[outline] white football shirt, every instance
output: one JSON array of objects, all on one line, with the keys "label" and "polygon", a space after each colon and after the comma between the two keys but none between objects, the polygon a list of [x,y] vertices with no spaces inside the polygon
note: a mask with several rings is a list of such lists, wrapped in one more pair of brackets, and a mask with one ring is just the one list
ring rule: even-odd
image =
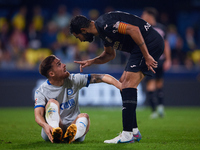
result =
[{"label": "white football shirt", "polygon": [[60,105],[60,116],[62,121],[64,125],[71,124],[72,120],[73,122],[80,113],[78,101],[79,91],[82,87],[86,87],[89,85],[91,76],[90,74],[69,74],[71,75],[67,78],[66,78],[64,83],[63,86],[60,87],[52,85],[51,84],[47,79],[35,92],[35,107],[33,108],[41,107],[45,108],[46,105],[49,99],[54,99],[58,101]]}]

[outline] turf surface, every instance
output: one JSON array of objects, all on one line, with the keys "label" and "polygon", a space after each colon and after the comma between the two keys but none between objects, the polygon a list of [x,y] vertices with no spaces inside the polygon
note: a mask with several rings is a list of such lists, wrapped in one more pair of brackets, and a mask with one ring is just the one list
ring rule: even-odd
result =
[{"label": "turf surface", "polygon": [[85,112],[89,114],[91,122],[91,126],[89,131],[84,142],[80,143],[64,144],[66,143],[58,144],[52,144],[52,143],[43,141],[40,135],[41,127],[37,125],[34,119],[34,112],[33,108],[0,108],[1,119],[0,122],[0,150],[14,149],[39,150],[67,150],[65,149],[72,150],[121,150],[127,149],[138,150],[200,150],[200,107],[188,108],[166,108],[166,116],[161,119],[161,118],[153,120],[149,119],[150,112],[150,108],[141,108],[137,110],[137,114],[138,124],[140,131],[143,137],[141,141],[136,143],[130,144],[104,144],[103,142],[104,140],[114,138],[122,130],[121,115],[121,108],[107,108],[81,107],[81,112]]}]

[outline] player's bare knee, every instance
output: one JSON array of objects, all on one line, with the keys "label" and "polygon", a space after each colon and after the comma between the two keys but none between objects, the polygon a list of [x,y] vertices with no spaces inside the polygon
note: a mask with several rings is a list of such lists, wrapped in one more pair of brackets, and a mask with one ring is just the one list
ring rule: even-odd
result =
[{"label": "player's bare knee", "polygon": [[89,121],[89,115],[86,113],[82,113],[78,115],[77,118],[77,119],[83,117],[87,118]]},{"label": "player's bare knee", "polygon": [[45,108],[46,110],[48,106],[51,106],[49,104],[53,103],[57,105],[59,109],[59,102],[57,100],[53,99],[49,99],[49,100],[46,105]]},{"label": "player's bare knee", "polygon": [[48,103],[47,104],[52,102],[53,103],[54,103],[59,106],[59,102],[57,100],[53,99],[49,99]]}]

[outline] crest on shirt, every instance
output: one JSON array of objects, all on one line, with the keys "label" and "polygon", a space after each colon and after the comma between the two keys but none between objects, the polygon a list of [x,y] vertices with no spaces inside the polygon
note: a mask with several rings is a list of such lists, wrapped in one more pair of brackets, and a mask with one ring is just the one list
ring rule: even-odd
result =
[{"label": "crest on shirt", "polygon": [[114,30],[111,32],[115,33],[118,32],[118,28],[119,28],[120,21],[117,21],[113,26]]},{"label": "crest on shirt", "polygon": [[121,21],[117,21],[113,26],[113,28],[114,28],[118,29],[120,22]]},{"label": "crest on shirt", "polygon": [[73,90],[72,89],[68,89],[67,92],[68,96],[69,95],[73,94]]}]

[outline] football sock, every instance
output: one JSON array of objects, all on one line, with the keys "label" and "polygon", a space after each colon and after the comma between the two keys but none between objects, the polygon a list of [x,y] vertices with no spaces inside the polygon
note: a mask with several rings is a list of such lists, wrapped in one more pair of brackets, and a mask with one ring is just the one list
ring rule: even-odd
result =
[{"label": "football sock", "polygon": [[138,128],[133,128],[133,134],[137,134],[139,130]]},{"label": "football sock", "polygon": [[127,131],[132,132],[133,127],[134,128],[137,128],[136,112],[137,100],[137,89],[135,88],[124,88],[126,89],[122,89],[122,98],[123,106],[122,110],[123,126],[123,131]]},{"label": "football sock", "polygon": [[164,100],[164,93],[163,88],[161,88],[157,90],[158,104],[160,104],[158,105],[163,104]]},{"label": "football sock", "polygon": [[86,130],[88,123],[88,122],[87,118],[83,117],[81,117],[76,120],[77,132],[75,136],[75,140],[83,136]]},{"label": "football sock", "polygon": [[156,92],[154,91],[149,91],[151,92],[147,92],[147,94],[149,101],[151,107],[153,112],[157,111],[156,110]]},{"label": "football sock", "polygon": [[46,112],[45,117],[48,124],[54,128],[59,127],[59,121],[60,119],[58,111],[58,106],[54,103],[50,102],[52,103],[49,103],[46,109]]}]

